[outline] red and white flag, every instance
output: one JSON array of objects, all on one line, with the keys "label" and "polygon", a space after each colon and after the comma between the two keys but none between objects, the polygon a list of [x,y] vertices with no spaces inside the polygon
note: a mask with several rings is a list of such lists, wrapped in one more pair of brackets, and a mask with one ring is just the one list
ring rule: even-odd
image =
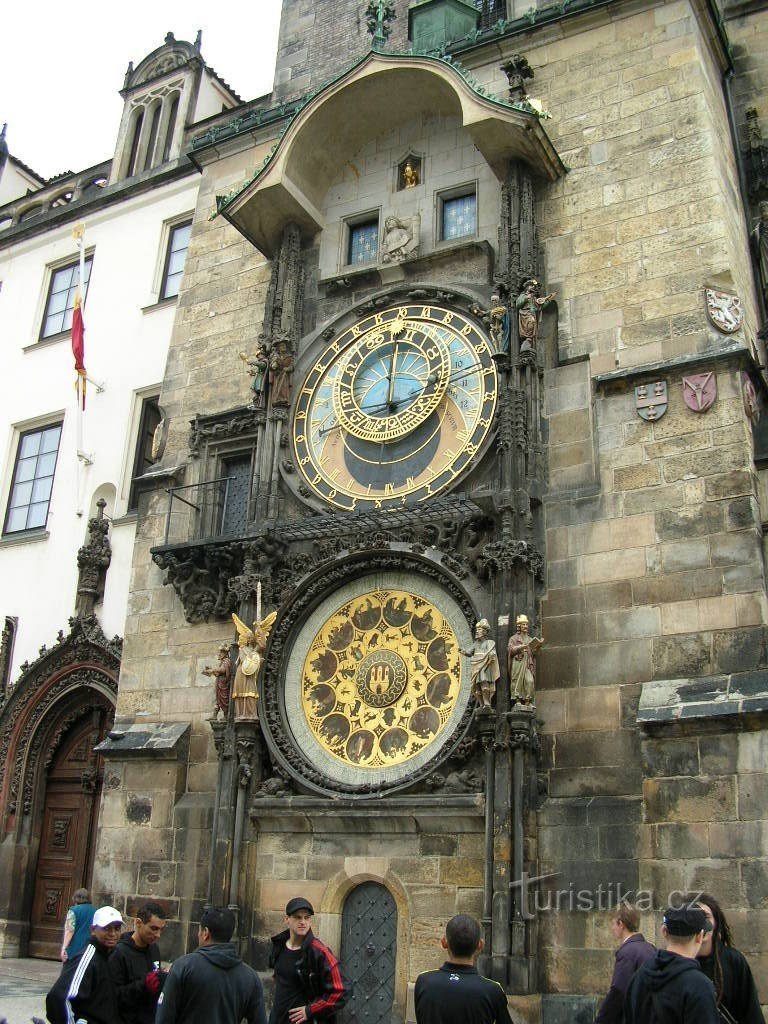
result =
[{"label": "red and white flag", "polygon": [[85,331],[80,294],[79,290],[74,301],[71,332],[72,349],[77,376],[75,384],[75,388],[82,405],[82,409],[85,410],[86,400],[86,372],[84,364],[85,340]]},{"label": "red and white flag", "polygon": [[84,363],[85,345],[85,329],[82,308],[82,303],[85,290],[85,250],[83,241],[84,227],[79,223],[72,232],[79,249],[79,278],[78,287],[74,301],[71,331],[72,349],[77,377],[75,383],[75,389],[84,412],[86,403],[86,385],[87,377]]}]

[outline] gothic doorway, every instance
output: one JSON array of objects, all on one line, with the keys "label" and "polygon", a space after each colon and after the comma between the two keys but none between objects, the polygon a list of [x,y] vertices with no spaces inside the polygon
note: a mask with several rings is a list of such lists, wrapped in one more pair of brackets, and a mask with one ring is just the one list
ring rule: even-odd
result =
[{"label": "gothic doorway", "polygon": [[46,780],[39,851],[31,913],[29,956],[56,959],[60,951],[63,920],[75,889],[90,885],[103,766],[103,760],[94,754],[93,748],[105,737],[112,710],[106,703],[89,711],[65,733],[55,754]]},{"label": "gothic doorway", "polygon": [[74,889],[90,882],[95,843],[102,768],[92,749],[107,732],[114,710],[121,651],[121,639],[107,640],[94,616],[78,616],[71,620],[69,636],[60,635],[52,648],[42,647],[37,660],[23,669],[0,712],[0,957],[32,956],[58,958],[65,914]]},{"label": "gothic doorway", "polygon": [[341,965],[352,984],[352,997],[341,1015],[343,1024],[390,1024],[394,1000],[397,942],[397,907],[392,894],[381,884],[370,881],[358,886],[349,893],[344,904],[342,915]]}]

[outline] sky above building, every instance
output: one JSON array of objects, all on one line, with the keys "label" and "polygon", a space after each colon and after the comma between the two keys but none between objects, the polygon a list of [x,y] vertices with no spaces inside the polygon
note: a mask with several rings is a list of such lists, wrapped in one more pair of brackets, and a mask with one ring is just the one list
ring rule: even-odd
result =
[{"label": "sky above building", "polygon": [[135,65],[163,42],[169,30],[178,38],[192,42],[202,28],[202,58],[245,100],[257,98],[272,90],[281,0],[258,0],[235,8],[218,6],[207,0],[135,0],[130,5],[115,6],[86,2],[69,8],[44,0],[33,6],[15,2],[3,13],[3,54],[0,63],[0,124],[8,122],[6,139],[11,153],[45,178],[70,170],[78,171],[112,157],[124,102],[119,94],[129,60]]}]

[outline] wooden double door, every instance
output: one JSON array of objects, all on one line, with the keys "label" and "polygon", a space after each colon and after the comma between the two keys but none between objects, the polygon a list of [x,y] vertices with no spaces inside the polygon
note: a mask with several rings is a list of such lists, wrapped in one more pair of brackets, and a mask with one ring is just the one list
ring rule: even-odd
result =
[{"label": "wooden double door", "polygon": [[73,891],[90,885],[103,772],[103,761],[92,749],[106,736],[111,708],[93,708],[74,724],[62,740],[54,756],[46,779],[39,850],[30,920],[29,956],[58,960],[67,909],[71,906]]}]

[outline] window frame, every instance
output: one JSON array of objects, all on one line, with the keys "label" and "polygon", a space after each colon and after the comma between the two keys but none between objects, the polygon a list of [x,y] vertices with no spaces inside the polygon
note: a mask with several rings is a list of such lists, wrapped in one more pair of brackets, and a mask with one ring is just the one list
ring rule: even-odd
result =
[{"label": "window frame", "polygon": [[[133,452],[131,476],[129,482],[126,514],[135,514],[138,510],[140,494],[146,484],[142,485],[140,478],[146,470],[144,457],[149,413],[153,404],[159,414],[158,426],[164,416],[160,401],[160,392],[158,388],[149,393],[137,395],[138,403],[136,422],[136,430],[133,436]],[[150,437],[154,438],[154,428]],[[153,460],[148,466],[155,465]]]},{"label": "window frame", "polygon": [[[45,533],[50,510],[56,473],[63,434],[64,421],[63,417],[55,420],[17,429],[14,461],[7,493],[3,521],[2,538],[6,539]],[[15,488],[17,483],[23,483],[28,481],[17,481],[17,475],[21,458],[22,446],[25,438],[34,434],[42,434],[46,431],[57,428],[60,430],[56,448],[56,453],[52,471],[50,475],[51,484],[50,491],[46,504],[45,519],[41,525],[32,526],[26,525],[20,529],[9,530],[8,525],[13,509],[12,502]],[[27,508],[27,519],[31,505],[36,503],[30,501],[23,505],[14,506],[17,508]],[[33,482],[38,478],[34,476],[30,478]],[[36,459],[41,455],[37,452]]]},{"label": "window frame", "polygon": [[192,232],[193,218],[192,214],[187,214],[166,224],[165,240],[165,249],[158,291],[158,302],[169,302],[178,298],[179,290],[170,295],[166,294],[169,272],[170,261],[173,253],[172,246],[176,232],[187,227],[191,230],[185,251],[184,263],[180,272],[179,285],[184,272]]},{"label": "window frame", "polygon": [[[348,269],[359,269],[372,267],[378,263],[381,243],[381,208],[373,209],[344,219],[343,224],[342,239],[341,266]],[[376,224],[376,238],[377,242],[376,253],[372,259],[361,262],[350,262],[352,239],[352,234],[354,229]]]},{"label": "window frame", "polygon": [[[446,245],[455,244],[478,238],[479,220],[479,194],[477,181],[463,183],[440,191],[435,194],[435,245]],[[475,202],[475,221],[474,230],[470,233],[446,238],[444,220],[445,204],[453,200],[465,198],[473,195]]]},{"label": "window frame", "polygon": [[[79,267],[79,255],[51,265],[47,268],[47,284],[38,334],[37,342],[47,342],[53,339],[62,338],[71,334],[71,326],[46,334],[45,331],[46,323],[50,315],[59,315],[49,313],[49,306],[54,293],[53,288],[56,277],[59,273]],[[83,288],[81,299],[84,304],[87,299],[93,269],[94,251],[92,250],[85,255],[86,275],[87,279]],[[69,309],[74,309],[74,301],[71,307],[65,304],[64,311],[64,319]],[[67,288],[68,293],[72,288],[71,283]],[[79,287],[79,273],[78,276],[78,284],[75,288]]]}]

